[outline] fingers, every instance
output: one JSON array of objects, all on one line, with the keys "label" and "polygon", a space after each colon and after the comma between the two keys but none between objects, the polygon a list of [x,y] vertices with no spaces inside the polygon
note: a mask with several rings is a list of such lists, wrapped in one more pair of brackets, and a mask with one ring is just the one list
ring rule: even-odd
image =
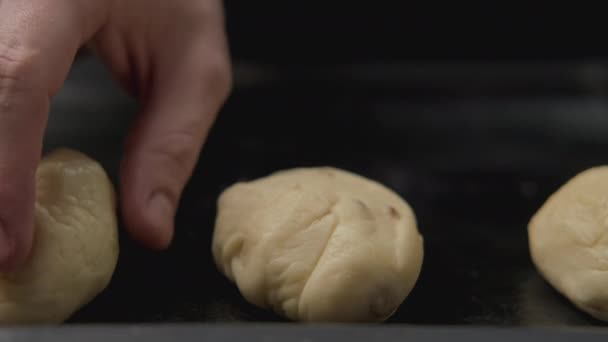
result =
[{"label": "fingers", "polygon": [[82,37],[74,33],[78,31],[71,25],[70,12],[61,6],[59,1],[52,2],[31,0],[33,1],[0,1],[0,94],[0,271],[16,267],[24,261],[31,247],[34,229],[35,172],[40,158],[44,130],[46,125],[51,95],[58,90],[67,73]]},{"label": "fingers", "polygon": [[229,60],[223,48],[197,52],[180,60],[172,60],[162,66],[154,76],[141,114],[131,131],[126,143],[126,153],[121,169],[121,195],[123,214],[127,227],[132,236],[151,248],[162,249],[167,248],[172,239],[175,213],[183,188],[189,179],[207,135],[221,106],[229,92],[230,84]]},{"label": "fingers", "polygon": [[41,153],[42,137],[46,121],[46,115],[49,105],[48,96],[45,89],[30,84],[25,75],[30,72],[28,58],[17,54],[7,57],[12,54],[5,46],[0,58],[0,269],[4,270],[19,265],[27,255],[32,244],[34,209],[34,180],[35,170]]}]

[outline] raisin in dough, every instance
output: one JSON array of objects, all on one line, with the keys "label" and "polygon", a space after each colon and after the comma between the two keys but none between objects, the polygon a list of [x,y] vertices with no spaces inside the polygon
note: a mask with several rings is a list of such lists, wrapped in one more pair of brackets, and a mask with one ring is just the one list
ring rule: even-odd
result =
[{"label": "raisin in dough", "polygon": [[380,184],[349,172],[332,168],[299,168],[279,172],[251,182],[235,184],[222,193],[218,202],[218,212],[212,246],[213,255],[219,268],[230,280],[234,281],[245,299],[257,306],[270,309],[289,319],[297,321],[369,322],[382,321],[391,316],[409,294],[417,281],[423,260],[423,240],[417,229],[415,216],[409,205],[396,194]]},{"label": "raisin in dough", "polygon": [[78,309],[90,301],[108,285],[116,265],[119,251],[114,188],[100,165],[79,152],[62,149],[54,152],[42,160],[37,170],[34,240],[30,256],[24,265],[13,273],[0,275],[0,324],[53,324],[63,322]]},{"label": "raisin in dough", "polygon": [[595,167],[578,174],[550,196],[530,221],[528,229],[530,249],[533,261],[539,271],[552,286],[580,309],[598,319],[608,321],[608,167]]}]

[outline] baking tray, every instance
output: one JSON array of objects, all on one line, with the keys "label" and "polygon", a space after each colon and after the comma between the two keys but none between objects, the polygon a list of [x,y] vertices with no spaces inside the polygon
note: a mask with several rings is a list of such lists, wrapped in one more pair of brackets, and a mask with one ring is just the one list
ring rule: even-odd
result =
[{"label": "baking tray", "polygon": [[[608,66],[601,62],[548,64],[372,64],[309,68],[278,68],[235,62],[235,89],[213,129],[178,211],[175,239],[170,249],[161,253],[146,250],[122,233],[120,259],[113,279],[107,290],[76,314],[62,329],[47,328],[19,330],[22,337],[59,333],[76,336],[139,336],[168,340],[172,331],[203,338],[223,335],[227,339],[308,336],[328,339],[342,333],[353,339],[377,339],[381,336],[428,338],[490,336],[528,337],[581,335],[606,337],[602,324],[579,312],[545,283],[533,267],[528,251],[526,228],[528,220],[553,190],[578,172],[593,165],[608,163]],[[385,323],[358,331],[354,326],[301,327],[248,304],[215,267],[209,251],[218,194],[235,181],[253,179],[287,167],[329,165],[350,170],[381,182],[400,193],[414,208],[425,243],[425,259],[418,283],[396,314]],[[122,138],[137,108],[112,82],[105,70],[95,60],[87,57],[77,62],[63,91],[55,98],[45,141],[46,151],[61,146],[77,148],[100,160],[115,181],[121,154]]]}]

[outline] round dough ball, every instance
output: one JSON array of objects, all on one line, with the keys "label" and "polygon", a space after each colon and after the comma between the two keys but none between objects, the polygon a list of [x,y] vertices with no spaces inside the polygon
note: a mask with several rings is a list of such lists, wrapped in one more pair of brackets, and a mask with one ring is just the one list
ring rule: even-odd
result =
[{"label": "round dough ball", "polygon": [[61,323],[81,307],[90,301],[108,285],[116,265],[119,251],[114,189],[108,177],[100,165],[79,152],[62,149],[54,152],[41,161],[36,174],[37,187],[34,240],[30,256],[23,267],[12,273],[0,275],[0,324],[24,324],[29,323],[44,324]]},{"label": "round dough ball", "polygon": [[423,240],[417,229],[415,216],[410,206],[395,193],[380,184],[349,172],[332,168],[300,168],[279,172],[251,182],[235,184],[223,192],[219,199],[212,249],[215,260],[220,270],[237,285],[245,299],[257,306],[271,309],[283,316],[296,321],[371,322],[384,320],[391,316],[409,294],[418,279],[423,259]]},{"label": "round dough ball", "polygon": [[539,271],[550,284],[580,309],[598,319],[608,321],[608,167],[596,167],[585,171],[577,175],[551,195],[530,221],[528,228],[530,249],[533,261]]}]

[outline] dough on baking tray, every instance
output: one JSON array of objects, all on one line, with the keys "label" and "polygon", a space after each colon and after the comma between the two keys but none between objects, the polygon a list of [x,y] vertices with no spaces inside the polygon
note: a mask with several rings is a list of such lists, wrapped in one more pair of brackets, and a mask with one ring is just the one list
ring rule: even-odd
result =
[{"label": "dough on baking tray", "polygon": [[236,183],[224,191],[218,201],[218,210],[212,246],[213,255],[220,270],[235,283],[246,300],[260,307],[270,309],[290,320],[312,322],[372,322],[383,321],[392,315],[413,289],[420,273],[423,259],[423,240],[418,231],[415,215],[409,205],[395,193],[378,183],[347,171],[326,167],[287,169],[250,182]]},{"label": "dough on baking tray", "polygon": [[36,196],[34,240],[30,256],[24,265],[14,272],[0,275],[0,324],[49,324],[60,323],[68,318],[78,309],[90,301],[107,286],[113,274],[119,253],[114,187],[100,165],[83,154],[72,150],[61,149],[52,153],[41,161],[36,174]]},{"label": "dough on baking tray", "polygon": [[608,321],[608,167],[602,166],[592,168],[578,174],[551,195],[530,221],[528,228],[530,250],[533,261],[539,271],[550,284],[577,307],[597,319]]}]

